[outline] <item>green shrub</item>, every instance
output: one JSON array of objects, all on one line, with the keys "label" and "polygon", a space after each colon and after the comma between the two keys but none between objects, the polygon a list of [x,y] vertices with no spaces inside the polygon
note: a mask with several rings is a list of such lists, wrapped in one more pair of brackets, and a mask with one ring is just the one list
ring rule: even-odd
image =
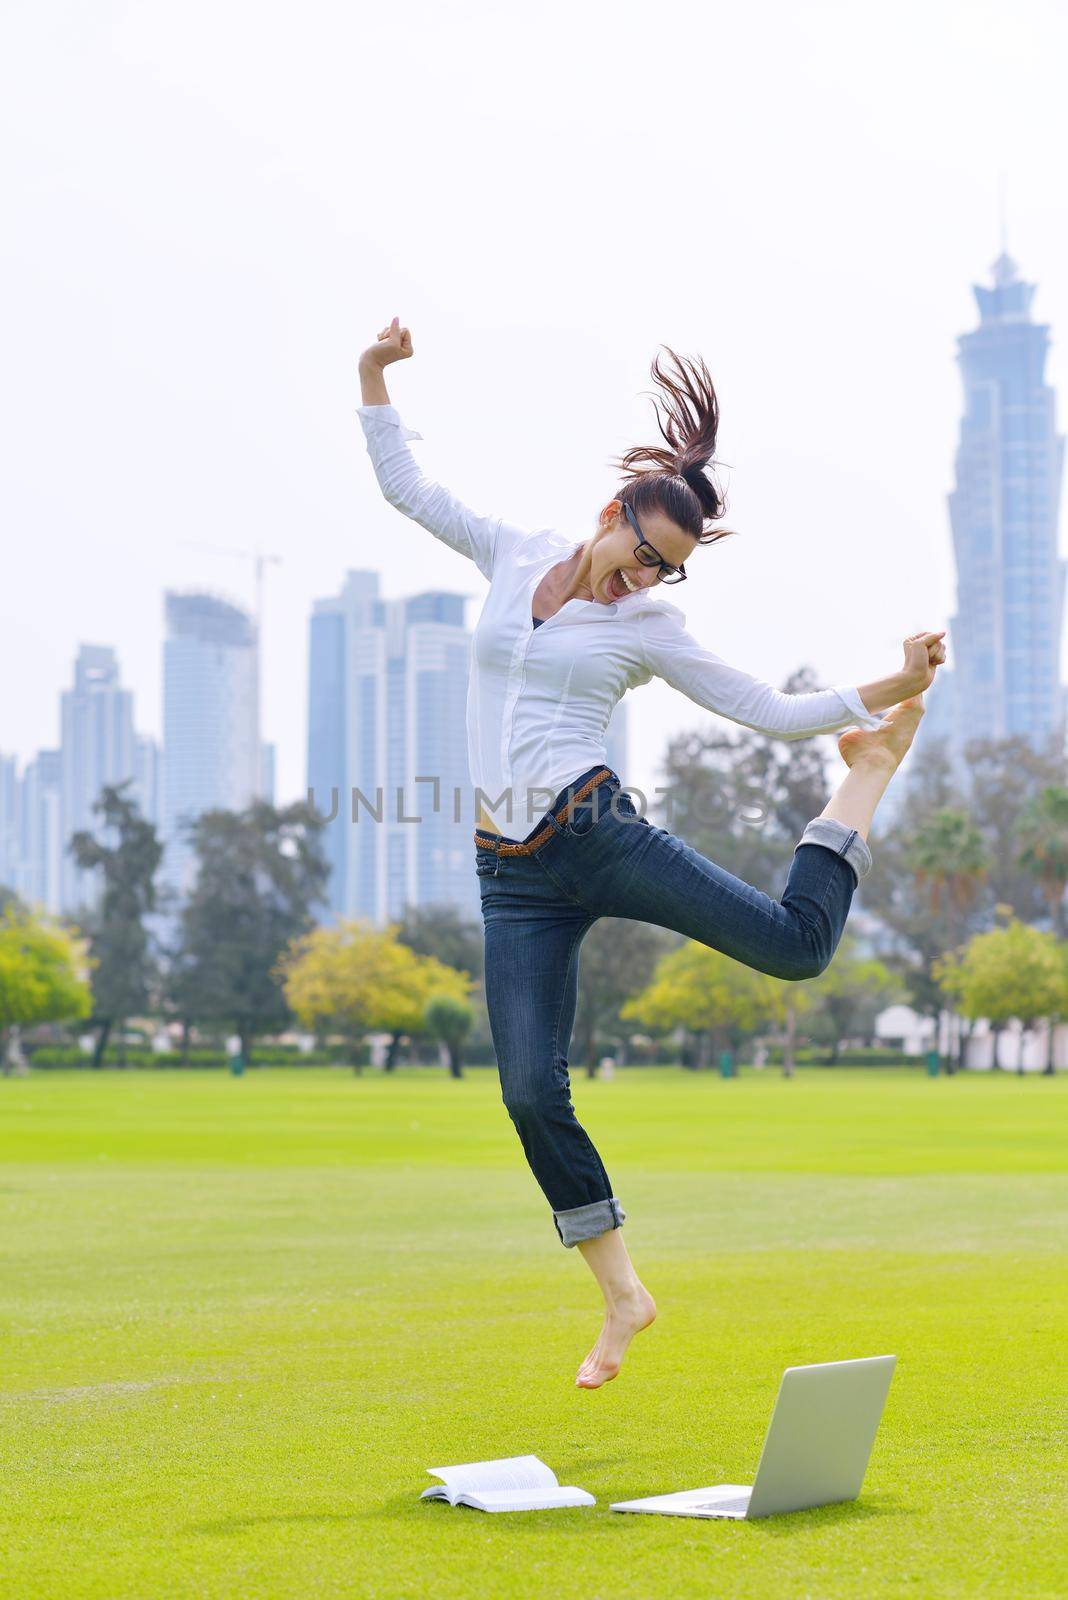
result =
[{"label": "green shrub", "polygon": [[[909,1057],[899,1049],[889,1049],[878,1047],[861,1047],[842,1051],[834,1066],[845,1067],[899,1067],[903,1065],[922,1065],[922,1057]],[[795,1050],[795,1061],[798,1066],[830,1067],[832,1063],[828,1059],[829,1052],[826,1047],[806,1046]],[[768,1065],[781,1066],[783,1058],[783,1046],[769,1046]],[[744,1062],[748,1051],[742,1051],[740,1058]]]},{"label": "green shrub", "polygon": [[[225,1051],[218,1047],[199,1046],[190,1049],[184,1059],[180,1050],[157,1052],[128,1046],[125,1055],[125,1070],[225,1069],[230,1065]],[[337,1046],[305,1055],[295,1046],[253,1044],[251,1068],[338,1065],[352,1065],[352,1054],[347,1048]],[[26,1052],[33,1068],[91,1069],[93,1057],[76,1046],[40,1045]],[[102,1066],[107,1069],[120,1068],[119,1052],[115,1047],[105,1051]],[[369,1047],[365,1045],[359,1053],[362,1064],[367,1065],[370,1059]]]}]

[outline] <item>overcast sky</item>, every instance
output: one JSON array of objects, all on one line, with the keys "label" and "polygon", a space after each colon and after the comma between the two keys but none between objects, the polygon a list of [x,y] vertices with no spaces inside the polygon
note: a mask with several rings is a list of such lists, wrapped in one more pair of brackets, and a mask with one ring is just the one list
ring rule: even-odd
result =
[{"label": "overcast sky", "polygon": [[[954,338],[975,323],[970,283],[985,280],[998,249],[998,173],[1007,173],[1009,244],[1055,337],[1047,376],[1068,393],[1068,252],[1064,168],[1068,7],[1042,3],[738,3],[450,4],[93,3],[7,0],[0,15],[2,218],[0,749],[26,759],[58,739],[58,699],[80,641],[115,645],[141,730],[159,733],[163,588],[203,585],[250,604],[252,563],[183,547],[186,540],[279,554],[266,579],[264,733],[279,744],[279,798],[298,797],[305,782],[307,623],[313,598],[337,591],[347,567],[378,567],[387,597],[437,586],[471,594],[470,624],[486,587],[476,569],[381,501],[357,417],[357,356],[395,312],[412,330],[416,355],[386,376],[425,469],[478,509],[585,538],[617,486],[607,458],[656,437],[648,366],[661,343],[705,356],[720,395],[732,540],[697,554],[679,600],[692,630],[718,654],[775,684],[805,661],[827,682],[864,682],[898,668],[904,634],[946,625],[955,604],[946,506],[961,399]],[[655,680],[631,696],[631,783],[652,785],[667,734],[709,715]]]}]

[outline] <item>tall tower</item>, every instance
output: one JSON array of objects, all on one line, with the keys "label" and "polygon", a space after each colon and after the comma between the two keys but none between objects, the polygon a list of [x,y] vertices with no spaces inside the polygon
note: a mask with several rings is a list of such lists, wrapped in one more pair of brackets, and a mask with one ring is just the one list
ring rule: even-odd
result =
[{"label": "tall tower", "polygon": [[464,596],[434,591],[394,600],[379,599],[377,572],[349,571],[340,596],[315,602],[310,629],[308,785],[317,808],[330,817],[322,842],[332,869],[328,892],[331,917],[365,917],[378,925],[401,916],[405,905],[450,904],[477,914],[477,882],[473,869],[473,815],[466,749],[466,700],[471,640],[464,621]]},{"label": "tall tower", "polygon": [[254,621],[244,610],[212,594],[167,592],[165,598],[167,636],[164,646],[163,699],[163,836],[165,844],[164,883],[185,895],[192,885],[195,862],[184,825],[209,809],[244,810],[260,792],[261,766],[258,702],[258,639]]},{"label": "tall tower", "polygon": [[160,746],[151,735],[135,735],[135,767],[134,782],[127,796],[136,803],[143,817],[159,830],[161,819],[161,779],[162,763]]},{"label": "tall tower", "polygon": [[21,784],[18,774],[16,756],[0,754],[0,889],[15,891],[21,856],[19,840]]},{"label": "tall tower", "polygon": [[1065,702],[1059,676],[1066,564],[1058,555],[1058,511],[1065,439],[1056,432],[1055,393],[1043,378],[1050,328],[1030,320],[1034,285],[1023,282],[1004,249],[993,265],[993,286],[974,286],[980,326],[958,339],[958,358],[964,387],[964,410],[949,509],[957,574],[957,611],[951,622],[953,681],[938,683],[934,723],[948,723],[957,760],[968,739],[1022,736],[1037,750],[1063,746]]},{"label": "tall tower", "polygon": [[65,908],[61,904],[60,893],[63,840],[61,823],[62,753],[57,749],[41,751],[27,764],[21,781],[19,807],[20,823],[19,864],[14,888],[25,902],[55,915]]},{"label": "tall tower", "polygon": [[382,609],[377,572],[349,570],[339,596],[315,601],[309,627],[309,678],[307,780],[310,799],[329,820],[321,840],[330,868],[327,894],[331,917],[376,917],[377,897],[376,844],[373,825],[362,828],[351,822],[351,791],[355,786],[373,795],[373,774],[378,768],[382,716],[378,682],[383,673],[380,624]]},{"label": "tall tower", "polygon": [[[452,904],[474,915],[480,906],[473,860],[473,821],[467,753],[466,708],[472,637],[464,624],[464,595],[433,591],[385,603],[388,694],[393,705],[402,705],[406,737],[403,749],[395,743],[388,756],[391,813],[387,833],[386,916],[399,919],[405,905]],[[397,785],[403,785],[404,808],[396,806]]]},{"label": "tall tower", "polygon": [[99,891],[98,875],[79,868],[69,852],[70,838],[76,831],[85,830],[103,839],[100,818],[91,810],[105,784],[117,784],[135,776],[136,762],[132,692],[121,687],[118,662],[112,647],[82,644],[76,657],[73,687],[61,694],[60,905],[71,912],[94,903]]}]

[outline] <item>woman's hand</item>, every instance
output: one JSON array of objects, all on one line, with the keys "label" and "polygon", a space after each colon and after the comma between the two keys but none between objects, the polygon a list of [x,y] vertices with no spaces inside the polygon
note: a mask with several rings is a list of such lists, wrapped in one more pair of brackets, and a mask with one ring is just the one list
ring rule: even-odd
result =
[{"label": "woman's hand", "polygon": [[368,347],[360,357],[360,367],[376,368],[380,371],[394,362],[412,357],[414,353],[410,331],[407,327],[399,327],[399,317],[394,317],[388,327],[379,332],[376,343]]},{"label": "woman's hand", "polygon": [[946,661],[944,640],[946,629],[935,632],[921,632],[908,637],[904,642],[904,674],[909,685],[908,694],[919,694],[928,688],[933,681],[937,667]]}]

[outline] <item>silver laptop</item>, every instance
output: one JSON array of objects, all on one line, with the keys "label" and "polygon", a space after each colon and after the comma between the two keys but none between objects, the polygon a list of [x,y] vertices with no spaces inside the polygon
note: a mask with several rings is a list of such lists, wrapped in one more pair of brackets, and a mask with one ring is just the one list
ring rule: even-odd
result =
[{"label": "silver laptop", "polygon": [[789,1367],[784,1373],[752,1487],[727,1484],[611,1504],[611,1510],[713,1518],[750,1519],[855,1499],[859,1494],[896,1362],[895,1355]]}]

